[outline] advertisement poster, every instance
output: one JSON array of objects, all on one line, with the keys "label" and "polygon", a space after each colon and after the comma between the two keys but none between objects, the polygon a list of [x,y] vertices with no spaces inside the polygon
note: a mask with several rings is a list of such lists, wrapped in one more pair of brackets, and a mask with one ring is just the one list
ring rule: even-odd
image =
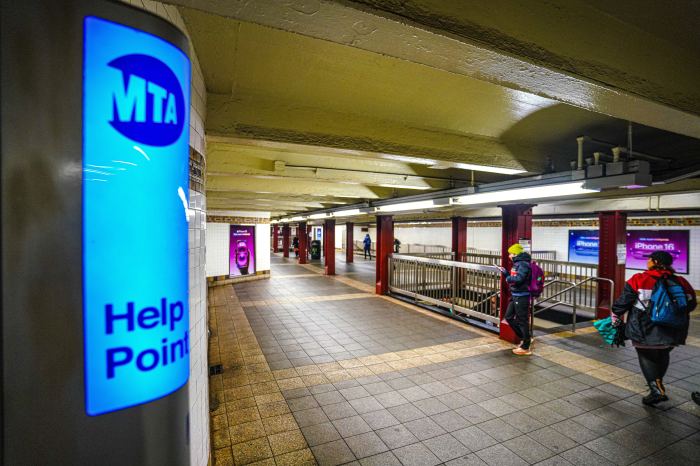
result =
[{"label": "advertisement poster", "polygon": [[229,276],[238,276],[251,274],[255,274],[255,226],[230,225],[230,231]]},{"label": "advertisement poster", "polygon": [[598,264],[599,238],[599,234],[598,230],[569,230],[568,259],[571,262],[594,264]]},{"label": "advertisement poster", "polygon": [[627,232],[627,268],[643,270],[647,268],[646,265],[649,255],[656,251],[665,251],[671,254],[673,258],[673,266],[677,273],[688,273],[689,245],[689,230],[631,230]]}]

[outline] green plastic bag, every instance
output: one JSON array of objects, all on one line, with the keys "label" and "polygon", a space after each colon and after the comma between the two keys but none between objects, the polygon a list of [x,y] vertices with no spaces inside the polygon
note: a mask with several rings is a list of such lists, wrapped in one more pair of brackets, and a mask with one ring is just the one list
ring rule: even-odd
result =
[{"label": "green plastic bag", "polygon": [[612,317],[609,317],[602,319],[593,322],[594,327],[596,328],[604,342],[611,345],[615,342],[616,337],[618,329],[612,326]]}]

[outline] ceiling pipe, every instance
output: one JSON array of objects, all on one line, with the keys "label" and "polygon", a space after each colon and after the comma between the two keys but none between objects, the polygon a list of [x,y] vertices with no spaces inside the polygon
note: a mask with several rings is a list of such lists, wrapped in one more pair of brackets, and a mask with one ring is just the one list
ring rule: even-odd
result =
[{"label": "ceiling pipe", "polygon": [[[615,144],[605,141],[593,138],[589,136],[581,136],[586,141],[605,146],[609,147],[614,149],[617,148],[623,153],[642,159],[663,163],[670,163],[672,159],[641,152],[627,148],[619,146]],[[577,142],[578,141],[581,137],[577,138]]]}]

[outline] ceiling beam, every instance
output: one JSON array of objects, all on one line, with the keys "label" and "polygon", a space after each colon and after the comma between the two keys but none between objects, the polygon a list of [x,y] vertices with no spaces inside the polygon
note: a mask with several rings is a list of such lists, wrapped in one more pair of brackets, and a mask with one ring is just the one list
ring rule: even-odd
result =
[{"label": "ceiling beam", "polygon": [[[700,138],[700,115],[687,110],[690,101],[691,111],[697,112],[697,95],[686,95],[671,87],[663,95],[680,95],[677,102],[662,103],[663,96],[650,92],[664,85],[664,81],[649,83],[644,74],[627,77],[611,86],[604,78],[615,73],[599,74],[600,66],[579,66],[565,72],[568,61],[576,63],[577,56],[557,57],[542,51],[542,46],[535,46],[499,50],[497,41],[489,45],[487,36],[466,37],[442,30],[445,24],[437,14],[435,23],[418,24],[373,7],[382,3],[364,2],[373,6],[362,6],[325,1],[307,2],[280,2],[276,0],[257,0],[253,2],[235,2],[224,0],[168,0],[169,3],[201,10],[225,17],[262,25],[388,56],[516,89],[595,112],[693,137]],[[587,10],[573,6],[568,14],[575,18],[575,13],[584,13],[595,20],[577,22],[590,36],[590,25],[602,21],[611,22],[612,40],[629,34],[638,39],[640,51],[648,46],[667,53],[670,57],[678,57],[671,43],[664,49],[651,33],[640,33],[638,28],[628,27]],[[254,137],[259,128],[251,125],[240,132]],[[697,57],[689,56],[687,62],[692,69],[697,68]],[[210,102],[209,109],[215,109],[226,102]],[[560,40],[567,40],[567,31],[564,27]],[[659,60],[673,64],[673,60],[661,56]],[[628,69],[620,69],[617,74],[624,74]],[[486,32],[496,31],[492,25]]]}]

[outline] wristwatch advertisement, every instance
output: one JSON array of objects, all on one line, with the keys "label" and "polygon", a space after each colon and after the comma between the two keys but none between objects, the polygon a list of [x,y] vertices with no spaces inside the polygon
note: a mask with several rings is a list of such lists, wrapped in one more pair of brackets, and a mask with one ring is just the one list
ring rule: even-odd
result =
[{"label": "wristwatch advertisement", "polygon": [[229,273],[230,277],[255,274],[255,226],[231,225],[230,230]]}]

